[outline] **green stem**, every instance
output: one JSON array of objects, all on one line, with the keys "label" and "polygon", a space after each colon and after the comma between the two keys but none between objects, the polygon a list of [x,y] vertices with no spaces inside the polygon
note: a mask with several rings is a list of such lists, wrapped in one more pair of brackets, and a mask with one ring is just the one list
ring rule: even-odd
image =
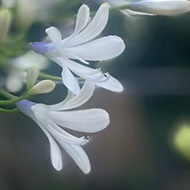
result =
[{"label": "green stem", "polygon": [[11,94],[7,92],[2,89],[0,89],[0,94],[1,94],[6,97],[10,99],[11,100],[0,100],[0,105],[9,105],[14,104],[24,99],[26,99],[30,97],[32,95],[28,93],[28,92],[23,95],[19,97],[14,96]]},{"label": "green stem", "polygon": [[62,78],[60,77],[49,75],[41,72],[39,76],[41,79],[47,79],[55,81],[62,81]]},{"label": "green stem", "polygon": [[0,89],[0,94],[1,94],[7,98],[10,99],[17,98],[17,97],[13,95],[2,89]]},{"label": "green stem", "polygon": [[18,108],[10,109],[11,110],[7,109],[0,108],[0,112],[7,113],[14,113],[19,112],[19,109]]},{"label": "green stem", "polygon": [[128,9],[130,4],[124,4],[126,5],[122,5],[116,8],[123,10],[126,9]]}]

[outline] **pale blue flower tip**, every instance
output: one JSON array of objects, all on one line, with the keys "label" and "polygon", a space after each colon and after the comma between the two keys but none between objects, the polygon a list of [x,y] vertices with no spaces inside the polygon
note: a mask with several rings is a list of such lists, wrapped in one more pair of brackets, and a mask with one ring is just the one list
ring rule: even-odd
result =
[{"label": "pale blue flower tip", "polygon": [[53,49],[53,44],[50,42],[32,42],[34,43],[30,43],[30,45],[31,49],[37,53],[42,54],[46,54],[49,50]]}]

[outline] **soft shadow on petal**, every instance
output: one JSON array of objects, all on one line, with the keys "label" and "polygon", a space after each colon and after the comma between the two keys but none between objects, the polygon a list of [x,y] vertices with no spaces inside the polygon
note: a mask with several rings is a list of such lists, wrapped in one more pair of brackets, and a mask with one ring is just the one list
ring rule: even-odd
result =
[{"label": "soft shadow on petal", "polygon": [[97,82],[93,83],[96,84],[96,85],[108,90],[115,92],[122,92],[124,89],[122,84],[115,78],[108,74],[108,80],[107,80],[103,82]]},{"label": "soft shadow on petal", "polygon": [[83,149],[79,146],[75,145],[70,145],[62,142],[61,145],[65,150],[71,157],[82,171],[86,174],[88,174],[90,172],[91,168],[89,159],[87,155]]},{"label": "soft shadow on petal", "polygon": [[95,61],[99,61],[108,60],[116,57],[121,54],[124,50],[125,49],[125,45],[123,41],[120,37],[116,36],[110,36],[106,37],[103,37],[101,38],[85,44],[68,48],[65,49],[65,53],[67,56],[67,53],[72,55],[72,54],[77,56],[85,60]]},{"label": "soft shadow on petal", "polygon": [[66,58],[61,57],[56,59],[56,63],[60,64],[58,65],[63,65],[64,67],[64,65],[70,69],[72,71],[78,75],[79,73],[81,74],[85,74],[90,75],[98,73],[100,71],[97,69],[93,69],[87,66],[81,65],[81,64],[74,61],[70,60]]},{"label": "soft shadow on petal", "polygon": [[38,121],[36,121],[36,122],[47,137],[49,141],[50,145],[50,151],[51,161],[54,168],[58,171],[60,171],[62,168],[62,159],[61,152],[59,147],[55,141],[47,131],[43,125]]},{"label": "soft shadow on petal", "polygon": [[85,28],[89,20],[90,16],[90,14],[89,7],[85,5],[82,5],[79,9],[79,10],[77,14],[76,24],[74,33],[72,34],[74,35],[79,34],[77,33],[81,32],[81,30]]},{"label": "soft shadow on petal", "polygon": [[108,125],[110,121],[109,119],[109,115],[105,110],[101,109],[87,109],[87,110],[67,111],[63,112],[59,112],[55,111],[50,113],[50,115],[54,122],[62,127],[68,128],[73,130],[76,131],[85,132],[89,133],[88,132],[92,133],[100,131],[106,128]]},{"label": "soft shadow on petal", "polygon": [[69,144],[82,145],[86,144],[88,141],[88,140],[84,138],[86,137],[81,137],[79,138],[72,135],[68,133],[62,129],[57,125],[53,122],[48,122],[48,124],[46,126],[47,129],[50,133],[58,142],[62,141]]},{"label": "soft shadow on petal", "polygon": [[63,70],[62,71],[62,77],[64,85],[71,91],[75,94],[79,94],[80,92],[80,88],[77,80],[74,76],[69,70],[67,67],[63,66],[62,65]]},{"label": "soft shadow on petal", "polygon": [[67,42],[69,43],[65,44],[68,48],[69,47],[81,44],[89,41],[92,40],[98,36],[104,29],[108,21],[109,11],[109,6],[102,4],[98,10],[95,16],[86,28],[81,32],[77,35],[72,38],[73,39]]},{"label": "soft shadow on petal", "polygon": [[63,106],[59,108],[60,111],[70,109],[72,109],[80,106],[87,102],[92,96],[94,92],[95,86],[94,84],[87,82],[85,82],[83,86],[79,95],[75,96],[64,104]]}]

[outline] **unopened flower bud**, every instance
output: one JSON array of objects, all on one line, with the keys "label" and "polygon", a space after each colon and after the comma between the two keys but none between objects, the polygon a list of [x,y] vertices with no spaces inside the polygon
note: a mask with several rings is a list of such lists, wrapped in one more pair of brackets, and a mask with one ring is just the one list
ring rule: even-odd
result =
[{"label": "unopened flower bud", "polygon": [[116,1],[112,0],[108,0],[113,6],[117,6],[121,9],[126,11],[123,11],[132,15],[160,15],[173,16],[182,14],[187,12],[190,11],[190,4],[189,0],[146,0],[130,1],[126,1],[120,0]]},{"label": "unopened flower bud", "polygon": [[39,75],[39,69],[36,67],[32,67],[28,70],[26,79],[27,89],[31,89],[33,87],[37,80]]},{"label": "unopened flower bud", "polygon": [[9,30],[11,22],[12,16],[10,10],[6,9],[2,9],[1,11],[0,9],[0,42],[2,42],[6,40]]},{"label": "unopened flower bud", "polygon": [[155,15],[163,15],[172,16],[182,14],[189,11],[190,9],[190,2],[187,0],[158,0],[160,1],[154,0],[141,0],[143,1],[132,2],[129,6],[129,8],[135,11],[138,11],[148,13]]},{"label": "unopened flower bud", "polygon": [[183,156],[188,160],[190,161],[190,126],[185,125],[183,126],[179,129],[178,130],[175,135],[174,138],[174,144],[176,148],[181,154]]},{"label": "unopened flower bud", "polygon": [[37,9],[38,7],[36,3],[37,1],[22,0],[18,0],[17,3],[17,13],[16,18],[17,22],[20,27],[29,27],[33,22],[36,17]]},{"label": "unopened flower bud", "polygon": [[30,91],[29,89],[29,94],[41,94],[48,93],[54,90],[55,86],[56,86],[54,82],[50,80],[44,80],[42,81],[41,81],[32,87]]}]

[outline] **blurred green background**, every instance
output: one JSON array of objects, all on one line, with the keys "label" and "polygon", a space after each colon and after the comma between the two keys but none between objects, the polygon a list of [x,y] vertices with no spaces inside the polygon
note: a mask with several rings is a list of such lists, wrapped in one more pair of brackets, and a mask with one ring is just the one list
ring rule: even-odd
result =
[{"label": "blurred green background", "polygon": [[[50,162],[49,147],[48,141],[37,125],[30,119],[21,113],[8,115],[0,113],[1,122],[0,145],[0,190],[118,190],[190,190],[190,161],[179,154],[174,145],[173,141],[176,130],[185,124],[190,126],[190,45],[190,13],[175,17],[166,17],[160,16],[150,17],[146,16],[138,17],[125,16],[116,10],[111,10],[109,22],[102,35],[115,34],[123,38],[126,43],[126,50],[122,55],[111,62],[100,63],[99,66],[110,73],[121,81],[125,88],[124,92],[119,94],[110,92],[103,89],[97,89],[93,97],[83,108],[87,108],[100,107],[105,109],[110,113],[111,123],[107,129],[91,137],[91,141],[84,147],[91,161],[92,169],[90,174],[84,175],[71,159],[63,152],[64,167],[62,171],[58,172],[54,170]],[[38,96],[35,101],[52,103],[62,99],[65,94],[65,90],[59,85],[54,92],[46,96]],[[35,41],[41,39],[44,34],[43,29],[50,24],[42,25],[38,23],[32,26],[28,41]],[[59,69],[56,65],[52,65],[51,70],[54,74],[59,74]],[[93,9],[98,6],[91,2],[89,4]],[[54,21],[49,22],[55,25]],[[73,8],[73,13],[77,10]]]}]

